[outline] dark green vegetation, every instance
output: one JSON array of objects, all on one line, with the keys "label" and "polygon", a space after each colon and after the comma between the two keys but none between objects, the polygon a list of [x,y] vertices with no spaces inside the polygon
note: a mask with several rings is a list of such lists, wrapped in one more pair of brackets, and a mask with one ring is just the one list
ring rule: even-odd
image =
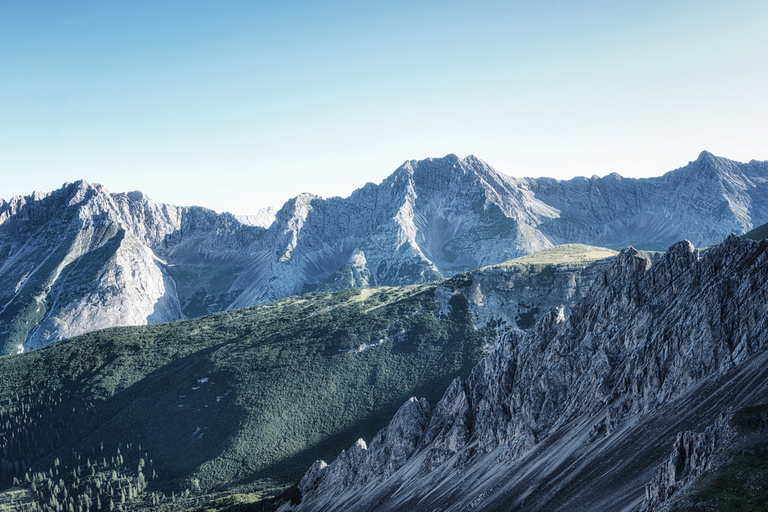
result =
[{"label": "dark green vegetation", "polygon": [[736,456],[733,462],[704,477],[698,485],[693,494],[693,499],[698,504],[691,508],[686,510],[707,512],[712,511],[726,512],[731,511],[748,511],[761,512],[768,509],[768,447],[764,446]]},{"label": "dark green vegetation", "polygon": [[758,240],[758,241],[763,239],[768,238],[768,224],[764,224],[742,235],[742,238],[746,238],[754,240]]},{"label": "dark green vegetation", "polygon": [[494,329],[474,329],[465,295],[454,294],[450,316],[437,316],[433,285],[398,288],[358,289],[335,293],[315,293],[263,305],[167,324],[97,331],[32,352],[0,358],[0,489],[0,502],[22,510],[95,510],[153,508],[186,508],[232,491],[249,493],[254,500],[275,495],[294,484],[312,462],[319,458],[330,460],[361,436],[369,440],[410,396],[425,397],[434,404],[454,377],[467,374],[482,355],[481,347],[494,339]]}]

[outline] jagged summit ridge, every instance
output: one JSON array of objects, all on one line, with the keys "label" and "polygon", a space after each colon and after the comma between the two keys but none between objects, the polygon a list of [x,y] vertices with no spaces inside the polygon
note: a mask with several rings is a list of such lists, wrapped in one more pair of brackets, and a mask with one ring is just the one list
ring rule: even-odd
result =
[{"label": "jagged summit ridge", "polygon": [[[567,181],[505,177],[479,158],[450,156],[406,162],[380,184],[368,184],[344,198],[301,194],[259,222],[244,223],[228,213],[220,214],[201,207],[179,207],[155,202],[139,191],[112,195],[101,186],[77,181],[51,193],[37,193],[0,202],[0,253],[4,270],[0,277],[0,336],[5,354],[20,346],[35,347],[99,327],[170,320],[261,303],[312,290],[330,290],[361,286],[424,283],[567,243],[581,243],[618,249],[630,244],[646,250],[666,247],[684,237],[699,246],[711,244],[732,231],[742,233],[768,220],[768,163],[762,162],[739,163],[717,158],[706,164],[717,170],[718,180],[702,176],[697,162],[654,179],[579,178]],[[112,251],[103,248],[122,229],[126,234],[120,246]],[[84,257],[101,277],[82,274]],[[34,340],[27,338],[33,327],[45,320]],[[87,314],[76,313],[96,304],[104,306]],[[142,276],[144,286],[128,276]]]},{"label": "jagged summit ridge", "polygon": [[[638,505],[645,494],[643,489],[666,458],[679,430],[703,430],[730,408],[744,407],[768,396],[768,379],[764,371],[768,333],[768,241],[752,242],[733,235],[702,256],[687,240],[673,245],[664,256],[650,259],[632,248],[625,249],[567,317],[556,310],[543,317],[528,333],[510,332],[496,352],[480,362],[466,381],[456,379],[430,413],[423,429],[415,429],[408,435],[418,439],[417,447],[395,472],[386,475],[370,462],[381,455],[359,445],[355,465],[345,472],[336,461],[328,465],[316,464],[300,483],[304,499],[296,510],[462,510],[474,503],[485,509],[526,510],[628,510]],[[602,478],[595,478],[594,467],[601,467]]]}]

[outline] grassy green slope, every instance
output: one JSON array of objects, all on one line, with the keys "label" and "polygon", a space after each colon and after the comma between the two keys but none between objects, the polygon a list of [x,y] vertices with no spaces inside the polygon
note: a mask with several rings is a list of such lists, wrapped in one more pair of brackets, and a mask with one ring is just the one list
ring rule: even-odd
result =
[{"label": "grassy green slope", "polygon": [[758,241],[763,239],[768,238],[768,224],[764,224],[742,235],[742,238],[745,238],[754,240],[758,240]]},{"label": "grassy green slope", "polygon": [[[454,296],[452,316],[437,318],[431,286],[354,290],[333,294],[313,294],[182,322],[134,328],[116,328],[87,334],[37,351],[0,358],[0,444],[4,454],[0,474],[5,485],[54,468],[69,486],[67,475],[93,461],[101,461],[90,484],[95,487],[100,473],[139,488],[137,466],[144,458],[146,487],[133,502],[154,499],[150,493],[208,492],[238,488],[270,494],[296,480],[316,458],[331,458],[361,435],[370,439],[409,396],[417,395],[436,401],[453,378],[468,372],[481,356],[481,346],[492,339],[492,331],[473,328],[463,294]],[[379,343],[361,351],[361,345]]]},{"label": "grassy green slope", "polygon": [[581,244],[563,244],[551,248],[485,268],[512,267],[526,269],[530,267],[536,267],[552,265],[565,266],[576,266],[587,265],[608,258],[614,257],[618,252],[607,248],[597,247]]}]

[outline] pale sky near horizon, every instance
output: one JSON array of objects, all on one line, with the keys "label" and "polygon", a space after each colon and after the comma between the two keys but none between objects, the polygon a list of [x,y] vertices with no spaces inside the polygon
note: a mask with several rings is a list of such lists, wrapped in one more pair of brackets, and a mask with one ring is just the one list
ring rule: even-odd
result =
[{"label": "pale sky near horizon", "polygon": [[51,190],[78,179],[101,183],[114,192],[141,190],[157,201],[246,214],[268,205],[277,207],[300,192],[345,196],[368,181],[379,182],[407,159],[474,154],[507,175],[567,177],[617,172],[625,176],[654,176],[684,165],[704,150],[738,161],[768,160],[768,1],[598,1],[500,2],[402,1],[370,2],[142,1],[65,1],[7,0],[0,3],[0,198]]}]

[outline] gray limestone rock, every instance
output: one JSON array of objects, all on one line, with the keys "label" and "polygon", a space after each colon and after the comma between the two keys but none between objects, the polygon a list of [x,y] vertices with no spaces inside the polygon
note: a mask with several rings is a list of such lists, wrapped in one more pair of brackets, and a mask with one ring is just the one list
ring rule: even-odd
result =
[{"label": "gray limestone rock", "polygon": [[[79,181],[47,194],[37,193],[0,203],[0,353],[11,353],[44,346],[63,338],[106,327],[163,322],[190,316],[190,301],[199,291],[208,296],[231,293],[227,283],[210,286],[210,268],[226,271],[250,244],[264,232],[263,228],[243,226],[228,214],[220,215],[202,208],[183,208],[155,203],[141,193],[110,194],[101,186]],[[231,299],[217,309],[225,309]]]},{"label": "gray limestone rock", "polygon": [[[723,415],[702,432],[680,431],[672,445],[667,461],[663,463],[647,486],[644,499],[634,512],[666,512],[673,510],[682,512],[721,509],[749,509],[750,505],[746,503],[732,503],[736,500],[746,501],[751,499],[758,508],[765,505],[764,495],[768,488],[764,470],[756,460],[765,460],[768,437],[768,403],[763,403]],[[721,472],[738,475],[736,480],[719,478]],[[716,502],[706,502],[714,496]]]},{"label": "gray limestone rock", "polygon": [[706,472],[711,469],[716,455],[720,452],[737,437],[737,430],[731,425],[730,416],[722,418],[703,432],[696,432],[686,431],[678,433],[668,460],[662,466],[654,478],[646,488],[646,495],[637,512],[665,511],[669,509],[670,499],[673,495],[689,488],[696,479]]},{"label": "gray limestone rock", "polygon": [[423,436],[430,414],[430,406],[426,400],[411,398],[396,413],[387,427],[381,430],[374,438],[369,447],[361,438],[347,451],[343,452],[329,465],[322,461],[316,461],[300,482],[299,489],[304,496],[333,493],[335,489],[341,489],[359,486],[387,478],[404,465],[416,449]]},{"label": "gray limestone rock", "polygon": [[[673,440],[681,453],[657,486],[661,489],[694,475],[727,436],[722,430],[676,436],[682,430],[704,429],[730,408],[747,406],[768,396],[768,375],[764,374],[768,343],[768,239],[757,243],[731,235],[721,244],[702,255],[688,240],[674,244],[662,257],[650,257],[631,248],[625,249],[566,316],[562,308],[547,312],[529,332],[509,331],[498,344],[496,351],[477,365],[465,381],[456,379],[433,410],[417,449],[400,469],[386,479],[365,485],[345,485],[344,475],[335,476],[335,486],[307,495],[297,510],[463,510],[481,505],[483,510],[630,510],[642,501],[644,486],[663,462]],[[397,500],[385,497],[397,488]],[[359,483],[359,467],[353,469]]]}]

